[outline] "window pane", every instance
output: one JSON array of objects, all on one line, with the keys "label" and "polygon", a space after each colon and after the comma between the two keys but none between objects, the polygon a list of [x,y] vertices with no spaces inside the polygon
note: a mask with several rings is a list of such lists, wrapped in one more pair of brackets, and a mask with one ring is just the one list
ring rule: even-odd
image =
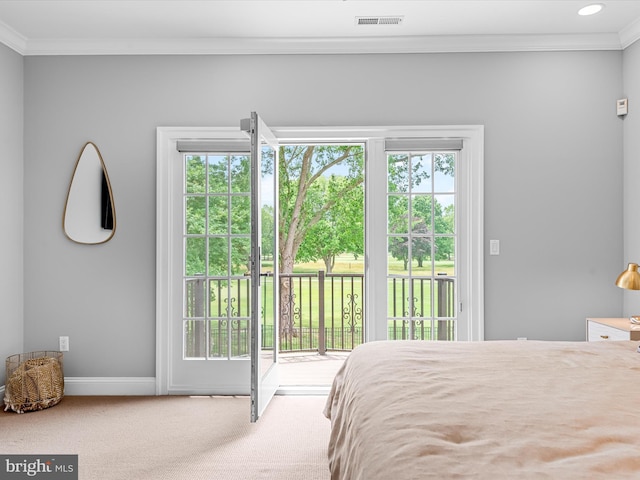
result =
[{"label": "window pane", "polygon": [[229,321],[225,319],[221,320],[209,320],[209,357],[214,358],[224,358],[228,356],[228,327]]},{"label": "window pane", "polygon": [[228,272],[228,262],[227,255],[228,249],[227,238],[220,237],[209,238],[209,269],[208,276],[225,276]]},{"label": "window pane", "polygon": [[228,196],[209,196],[209,234],[214,235],[223,235],[228,233]]},{"label": "window pane", "polygon": [[185,310],[184,315],[185,318],[204,318],[206,315],[205,304],[206,306],[205,283],[204,279],[197,278],[195,279],[185,279],[185,299],[184,306]]},{"label": "window pane", "polygon": [[183,334],[184,344],[184,358],[205,358],[206,350],[206,345],[205,320],[184,320],[184,330]]},{"label": "window pane", "polygon": [[205,239],[202,237],[190,237],[185,239],[185,276],[198,276],[205,275],[205,260],[206,256]]},{"label": "window pane", "polygon": [[230,158],[231,180],[231,193],[249,193],[251,189],[250,186],[250,156],[234,156]]},{"label": "window pane", "polygon": [[251,242],[249,237],[243,238],[231,238],[232,275],[241,275],[250,274],[250,264]]},{"label": "window pane", "polygon": [[408,270],[409,256],[408,252],[409,238],[404,236],[395,236],[393,237],[389,237],[388,242],[388,250],[389,254],[388,261],[388,274],[393,275],[397,275],[408,274]]},{"label": "window pane", "polygon": [[412,278],[412,289],[411,293],[412,297],[411,308],[412,306],[411,317],[433,317],[431,296],[432,284],[430,278]]},{"label": "window pane", "polygon": [[205,171],[205,157],[187,155],[185,158],[186,165],[185,166],[185,193],[204,193],[205,191],[206,180]]},{"label": "window pane", "polygon": [[442,341],[456,341],[456,320],[439,320],[434,322],[435,328],[434,339]]},{"label": "window pane", "polygon": [[413,276],[429,276],[433,275],[431,245],[432,237],[424,236],[416,236],[418,235],[412,237],[411,262],[412,268],[411,272]]},{"label": "window pane", "polygon": [[401,196],[397,195],[390,195],[388,198],[388,212],[387,216],[388,220],[388,225],[387,230],[389,234],[407,234],[409,230],[408,225],[409,207],[408,198],[405,194]]},{"label": "window pane", "polygon": [[388,192],[409,192],[409,160],[407,154],[396,154],[388,156]]},{"label": "window pane", "polygon": [[436,271],[437,275],[444,275],[453,276],[457,275],[455,264],[456,237],[452,236],[445,236],[441,237],[436,237],[435,241],[436,245]]},{"label": "window pane", "polygon": [[186,196],[185,215],[185,230],[186,234],[205,234],[206,210],[206,202],[204,196]]},{"label": "window pane", "polygon": [[389,340],[409,340],[409,321],[405,319],[389,319],[388,322],[388,330],[387,335]]},{"label": "window pane", "polygon": [[412,222],[412,233],[421,234],[430,234],[433,232],[432,219],[432,195],[423,195],[412,195],[411,200]]},{"label": "window pane", "polygon": [[245,278],[231,279],[210,280],[209,289],[211,301],[210,312],[210,317],[217,318],[250,317],[250,277],[243,277]]},{"label": "window pane", "polygon": [[251,224],[251,198],[248,196],[231,196],[231,217],[232,215],[231,230],[231,234],[250,234]]},{"label": "window pane", "polygon": [[455,155],[452,153],[439,153],[435,155],[434,176],[434,190],[437,192],[455,192]]},{"label": "window pane", "polygon": [[235,320],[231,321],[231,350],[230,355],[232,358],[245,357],[250,354],[250,335],[249,320],[242,319],[244,320]]},{"label": "window pane", "polygon": [[226,307],[228,304],[228,281],[225,279],[209,279],[209,317],[221,317],[223,318],[227,316]]},{"label": "window pane", "polygon": [[434,316],[442,318],[451,318],[455,317],[455,306],[456,302],[455,297],[455,290],[454,279],[444,277],[446,278],[435,278],[435,288],[434,293],[435,309]]},{"label": "window pane", "polygon": [[262,248],[261,271],[264,272],[273,272],[274,258],[278,254],[275,250],[275,226],[274,212],[272,207],[266,206],[262,208]]},{"label": "window pane", "polygon": [[396,277],[388,279],[388,317],[401,318],[407,317],[409,312],[408,302],[409,296],[409,279],[406,277]]},{"label": "window pane", "polygon": [[431,171],[432,167],[431,163],[432,159],[432,155],[430,154],[411,155],[411,191],[414,193],[428,193],[432,191]]},{"label": "window pane", "polygon": [[436,195],[434,209],[435,216],[434,221],[434,232],[437,234],[451,234],[455,233],[455,195]]},{"label": "window pane", "polygon": [[211,155],[207,157],[209,166],[208,175],[209,184],[208,191],[210,193],[228,193],[228,161],[226,156]]},{"label": "window pane", "polygon": [[251,311],[251,293],[250,289],[251,285],[251,276],[243,276],[245,277],[233,279],[231,282],[231,287],[230,292],[231,297],[229,311],[229,317],[250,317]]},{"label": "window pane", "polygon": [[411,320],[412,334],[412,339],[417,340],[432,340],[432,321],[426,318],[422,319]]}]

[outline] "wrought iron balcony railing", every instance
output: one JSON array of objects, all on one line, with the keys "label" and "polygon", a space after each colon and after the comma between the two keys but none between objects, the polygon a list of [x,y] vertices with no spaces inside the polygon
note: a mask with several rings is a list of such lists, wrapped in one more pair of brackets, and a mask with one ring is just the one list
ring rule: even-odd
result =
[{"label": "wrought iron balcony railing", "polygon": [[[317,351],[320,355],[330,351],[349,351],[364,342],[366,323],[364,305],[364,274],[326,274],[323,270],[316,273],[298,274],[280,274],[280,313],[279,350],[283,352],[304,351]],[[210,358],[241,357],[249,354],[250,280],[246,277],[233,280],[231,285],[225,280],[193,278],[186,281],[185,358]],[[455,340],[454,280],[447,277],[432,279],[426,278],[393,278],[389,283],[388,339]],[[264,304],[262,319],[262,349],[273,348],[273,318],[268,314],[273,310]],[[273,274],[263,274],[262,295],[265,300],[272,298]],[[209,306],[206,310],[204,298],[208,298]],[[413,295],[409,301],[409,290]]]}]

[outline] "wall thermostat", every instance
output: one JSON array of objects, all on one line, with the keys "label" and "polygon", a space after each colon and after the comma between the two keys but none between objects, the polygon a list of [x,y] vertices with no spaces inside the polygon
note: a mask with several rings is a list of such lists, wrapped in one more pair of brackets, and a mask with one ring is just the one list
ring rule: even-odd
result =
[{"label": "wall thermostat", "polygon": [[621,99],[617,100],[617,115],[626,115],[628,111],[628,99],[624,98],[626,99]]}]

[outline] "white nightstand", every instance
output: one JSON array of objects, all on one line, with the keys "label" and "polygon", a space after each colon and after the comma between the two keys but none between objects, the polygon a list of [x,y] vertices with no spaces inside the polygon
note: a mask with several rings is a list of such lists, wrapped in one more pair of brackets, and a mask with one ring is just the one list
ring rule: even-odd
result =
[{"label": "white nightstand", "polygon": [[587,341],[599,341],[640,340],[640,325],[632,324],[628,317],[623,318],[586,318],[587,337]]}]

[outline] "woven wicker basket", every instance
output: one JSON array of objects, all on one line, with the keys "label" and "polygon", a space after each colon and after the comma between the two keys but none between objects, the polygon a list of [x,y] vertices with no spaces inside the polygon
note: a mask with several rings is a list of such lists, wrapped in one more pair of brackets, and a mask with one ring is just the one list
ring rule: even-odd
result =
[{"label": "woven wicker basket", "polygon": [[62,399],[64,392],[63,353],[55,351],[41,351],[14,355],[6,358],[6,381],[4,402],[6,411],[10,409],[18,413],[23,413],[28,411],[41,410],[57,404]]}]

